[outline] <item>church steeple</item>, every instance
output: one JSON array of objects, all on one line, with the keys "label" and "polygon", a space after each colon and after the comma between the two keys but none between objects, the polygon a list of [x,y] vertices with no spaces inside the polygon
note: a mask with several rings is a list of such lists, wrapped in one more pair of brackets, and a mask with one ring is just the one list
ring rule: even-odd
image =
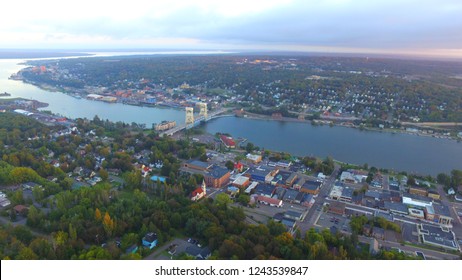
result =
[{"label": "church steeple", "polygon": [[205,196],[206,194],[206,184],[204,179],[201,186],[201,187],[204,193]]}]

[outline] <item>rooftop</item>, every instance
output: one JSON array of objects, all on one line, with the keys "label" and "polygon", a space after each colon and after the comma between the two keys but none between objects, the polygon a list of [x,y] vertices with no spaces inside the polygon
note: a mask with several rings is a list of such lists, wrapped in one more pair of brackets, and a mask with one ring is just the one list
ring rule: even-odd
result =
[{"label": "rooftop", "polygon": [[433,203],[432,205],[434,210],[435,214],[442,216],[444,216],[451,217],[449,207],[445,205]]},{"label": "rooftop", "polygon": [[206,169],[210,168],[211,165],[209,163],[200,161],[198,160],[193,159],[188,161],[187,160],[187,164],[196,166],[201,168]]},{"label": "rooftop", "polygon": [[228,169],[217,166],[214,166],[210,169],[209,174],[210,176],[217,179],[221,178],[226,175],[229,171]]},{"label": "rooftop", "polygon": [[400,212],[404,213],[408,213],[408,209],[406,205],[402,203],[394,202],[385,201],[384,203],[384,207],[389,210],[392,211]]}]

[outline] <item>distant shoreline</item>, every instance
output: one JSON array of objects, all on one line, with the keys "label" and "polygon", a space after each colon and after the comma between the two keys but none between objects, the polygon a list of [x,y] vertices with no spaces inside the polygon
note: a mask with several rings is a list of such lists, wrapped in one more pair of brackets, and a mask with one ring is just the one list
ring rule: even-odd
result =
[{"label": "distant shoreline", "polygon": [[74,56],[90,56],[94,55],[90,53],[78,52],[69,52],[47,51],[38,51],[30,50],[32,51],[22,50],[0,50],[0,59],[26,59],[49,58],[54,58]]}]

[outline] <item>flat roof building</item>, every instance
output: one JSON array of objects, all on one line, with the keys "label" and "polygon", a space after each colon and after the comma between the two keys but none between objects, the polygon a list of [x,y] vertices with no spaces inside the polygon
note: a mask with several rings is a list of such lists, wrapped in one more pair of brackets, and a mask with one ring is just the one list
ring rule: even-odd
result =
[{"label": "flat roof building", "polygon": [[441,248],[459,251],[460,249],[455,237],[454,233],[446,228],[441,226],[436,226],[423,224],[419,224],[417,228],[420,240],[425,244],[430,245]]}]

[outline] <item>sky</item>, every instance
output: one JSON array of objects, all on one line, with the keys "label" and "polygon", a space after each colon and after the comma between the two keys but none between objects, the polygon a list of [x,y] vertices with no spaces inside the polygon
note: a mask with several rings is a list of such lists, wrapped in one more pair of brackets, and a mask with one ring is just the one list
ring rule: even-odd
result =
[{"label": "sky", "polygon": [[191,0],[127,0],[123,1],[75,0],[64,1],[48,0],[13,0],[0,3],[0,49],[34,48],[77,49],[178,49],[201,50],[250,50],[365,53],[424,55],[462,58],[462,0]]}]

